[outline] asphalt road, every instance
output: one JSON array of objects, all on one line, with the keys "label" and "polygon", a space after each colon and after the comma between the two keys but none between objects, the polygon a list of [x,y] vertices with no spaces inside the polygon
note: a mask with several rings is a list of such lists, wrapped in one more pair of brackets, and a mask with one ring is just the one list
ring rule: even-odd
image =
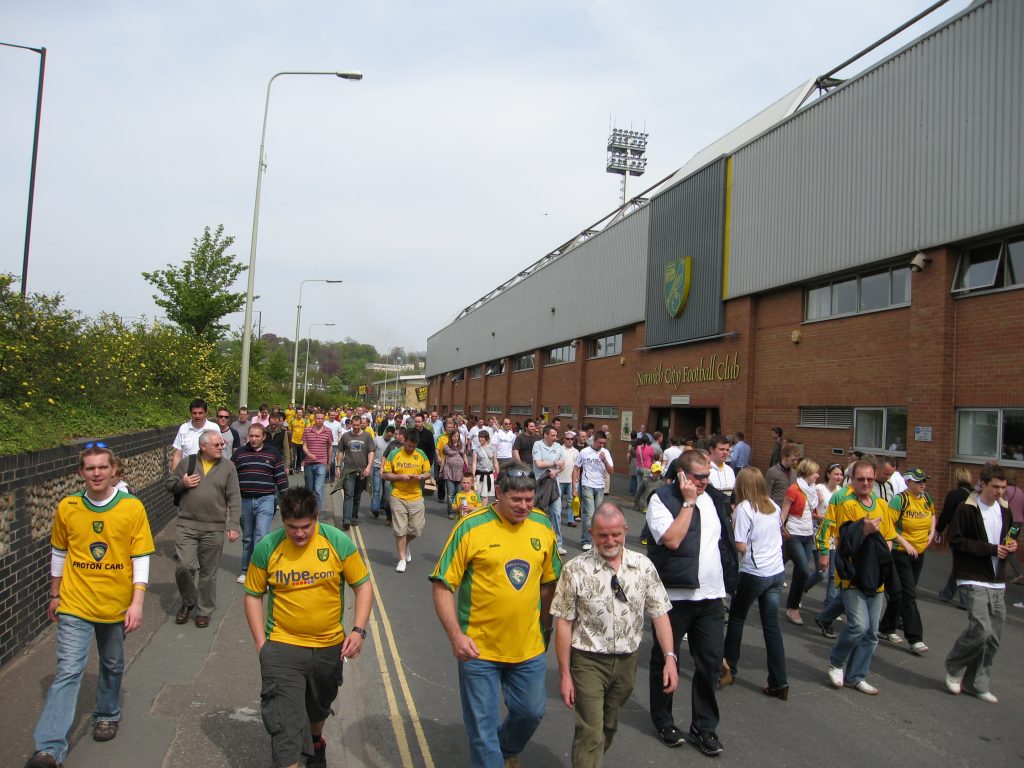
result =
[{"label": "asphalt road", "polygon": [[[818,586],[804,600],[805,627],[782,622],[792,694],[786,703],[761,695],[765,677],[764,651],[756,609],[749,617],[737,683],[718,694],[723,719],[717,732],[726,749],[717,762],[739,766],[965,765],[991,767],[1024,763],[1020,716],[1024,702],[1023,609],[1010,607],[992,687],[1001,700],[998,706],[947,693],[942,685],[944,656],[965,624],[967,614],[934,598],[949,569],[949,556],[937,551],[927,555],[919,599],[930,653],[918,658],[901,645],[882,643],[876,652],[869,680],[882,690],[878,697],[828,687],[825,669],[829,645],[810,621],[825,592]],[[177,594],[173,582],[173,528],[160,534],[143,629],[129,637],[122,726],[116,741],[98,745],[88,738],[88,717],[95,689],[95,666],[86,675],[68,768],[173,767],[249,768],[270,765],[269,741],[258,715],[259,671],[242,610],[242,590],[236,583],[240,544],[227,545],[219,579],[219,607],[208,630],[173,624]],[[468,765],[468,756],[458,693],[457,664],[433,610],[428,576],[452,526],[440,504],[430,500],[425,535],[413,545],[414,558],[406,573],[398,575],[391,531],[364,510],[362,524],[351,532],[371,571],[377,599],[363,655],[346,665],[345,682],[326,730],[329,766],[399,768]],[[0,720],[0,766],[20,767],[32,749],[31,733],[54,669],[54,639],[51,631],[0,671],[5,717]],[[657,739],[646,708],[649,638],[641,648],[636,690],[621,715],[619,732],[605,764],[638,766],[709,760],[689,745],[670,750]],[[526,768],[568,767],[574,716],[559,700],[553,648],[549,654],[547,715],[520,760]],[[676,723],[685,731],[689,721],[690,662],[684,646],[680,689],[675,702]],[[632,547],[643,523],[640,514],[629,511]],[[570,557],[579,553],[579,529],[568,529]],[[1008,603],[1024,600],[1024,587],[1010,586]]]}]

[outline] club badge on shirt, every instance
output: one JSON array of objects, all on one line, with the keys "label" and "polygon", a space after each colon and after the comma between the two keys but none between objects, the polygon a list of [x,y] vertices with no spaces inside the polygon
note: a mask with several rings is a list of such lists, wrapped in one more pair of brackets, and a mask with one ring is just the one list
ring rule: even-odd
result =
[{"label": "club badge on shirt", "polygon": [[520,559],[509,560],[505,565],[506,574],[512,586],[518,591],[522,589],[528,578],[531,565],[527,562]]}]

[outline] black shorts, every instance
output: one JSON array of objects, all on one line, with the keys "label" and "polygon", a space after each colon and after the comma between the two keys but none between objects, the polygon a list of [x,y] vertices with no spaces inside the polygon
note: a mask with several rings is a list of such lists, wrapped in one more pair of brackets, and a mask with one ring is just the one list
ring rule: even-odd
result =
[{"label": "black shorts", "polygon": [[261,699],[261,715],[266,729],[271,737],[272,758],[275,766],[289,766],[299,762],[300,755],[313,755],[310,723],[324,720],[333,712],[331,708],[342,682],[343,663],[340,657],[341,644],[323,648],[302,647],[268,640],[259,653],[262,680]]}]

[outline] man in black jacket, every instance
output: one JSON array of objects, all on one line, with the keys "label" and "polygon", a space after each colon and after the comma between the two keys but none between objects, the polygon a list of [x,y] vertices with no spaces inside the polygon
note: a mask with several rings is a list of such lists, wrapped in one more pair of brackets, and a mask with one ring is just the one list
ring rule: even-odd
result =
[{"label": "man in black jacket", "polygon": [[1017,542],[1007,535],[1011,522],[1011,513],[1003,500],[1006,484],[1004,469],[996,465],[984,465],[979,473],[980,491],[973,493],[956,508],[948,529],[948,540],[953,552],[953,571],[968,613],[968,625],[958,639],[946,659],[945,685],[951,693],[958,694],[963,691],[989,703],[999,702],[990,689],[992,663],[999,647],[1006,612],[1003,574],[1006,557],[1015,555]]},{"label": "man in black jacket", "polygon": [[[707,756],[717,756],[723,748],[716,734],[719,712],[715,693],[724,650],[724,596],[735,592],[738,575],[738,561],[729,515],[730,508],[725,496],[708,484],[710,474],[708,460],[700,451],[684,452],[676,461],[680,470],[677,482],[660,488],[650,499],[646,514],[650,534],[648,552],[667,590],[672,606],[669,616],[673,634],[672,663],[678,663],[678,653],[683,636],[688,634],[688,644],[694,667],[691,701],[692,718],[689,733],[690,740]],[[687,739],[675,725],[672,714],[672,694],[663,692],[661,682],[666,656],[655,641],[650,658],[650,703],[652,720],[666,746],[679,746]]]}]

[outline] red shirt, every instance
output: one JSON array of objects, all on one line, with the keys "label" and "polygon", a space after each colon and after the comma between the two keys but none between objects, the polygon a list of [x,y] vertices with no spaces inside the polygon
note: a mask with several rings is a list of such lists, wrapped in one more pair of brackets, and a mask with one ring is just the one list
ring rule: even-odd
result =
[{"label": "red shirt", "polygon": [[313,459],[306,457],[303,462],[304,466],[308,464],[328,464],[333,443],[333,435],[331,430],[325,427],[318,431],[312,427],[307,427],[303,434],[303,446],[313,455]]}]

